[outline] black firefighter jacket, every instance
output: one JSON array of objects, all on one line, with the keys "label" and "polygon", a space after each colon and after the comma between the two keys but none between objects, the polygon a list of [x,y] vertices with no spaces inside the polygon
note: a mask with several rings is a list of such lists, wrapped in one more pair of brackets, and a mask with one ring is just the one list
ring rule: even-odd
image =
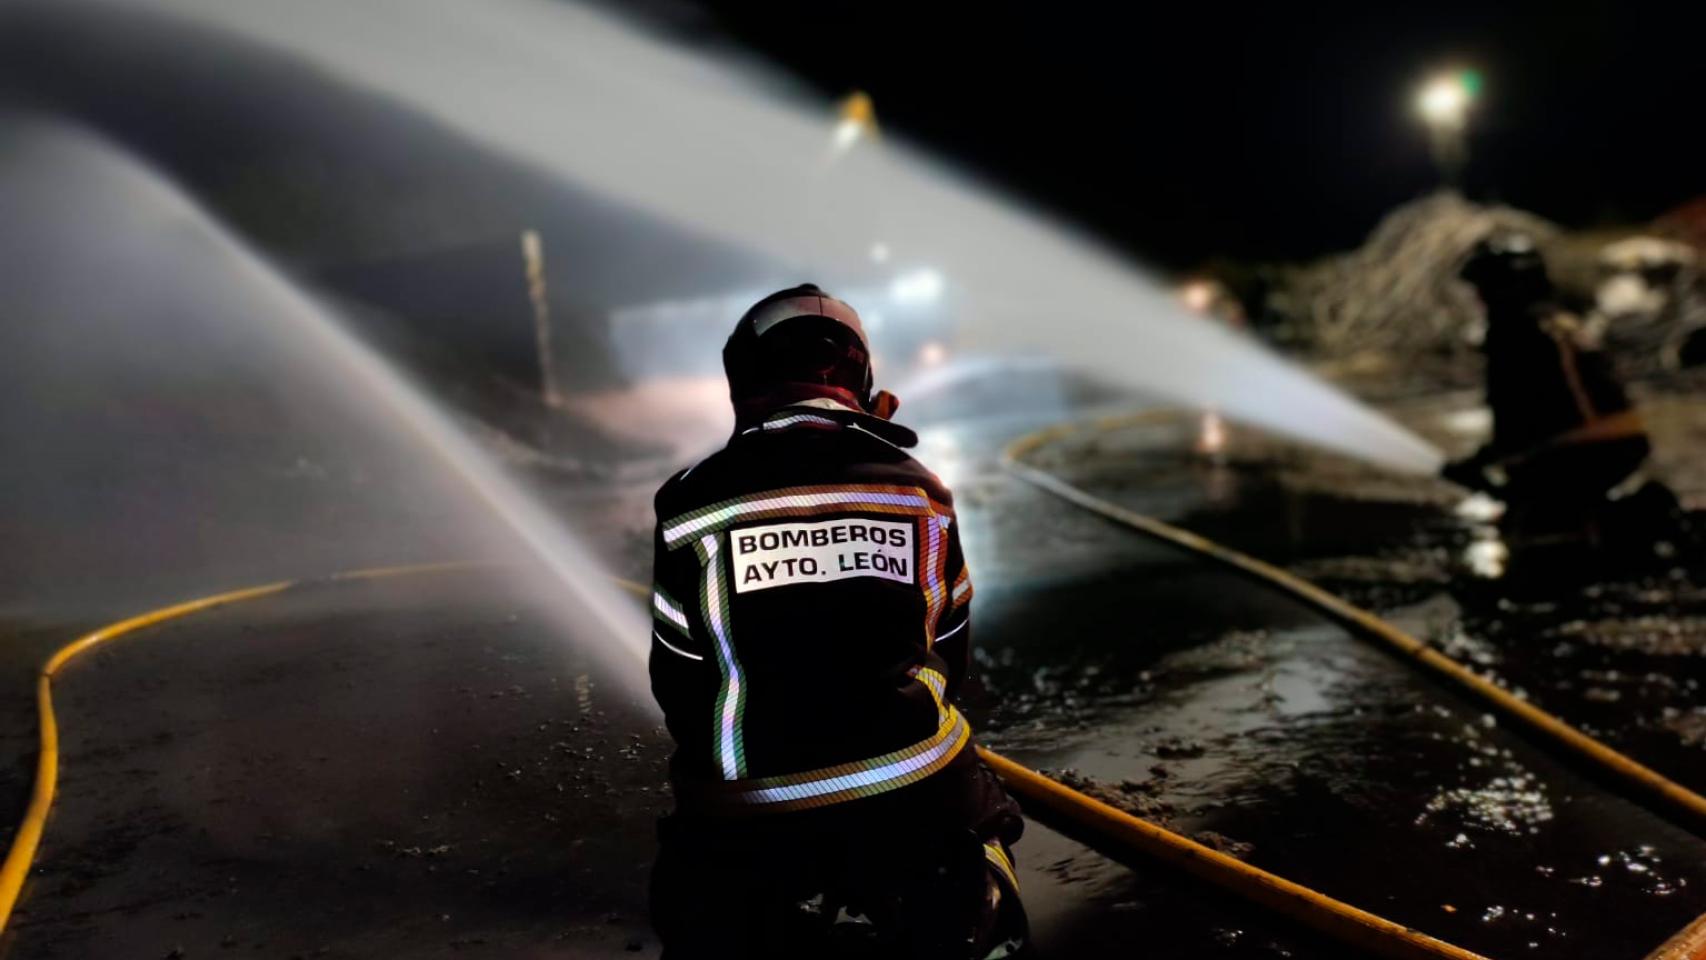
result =
[{"label": "black firefighter jacket", "polygon": [[1643,436],[1644,429],[1604,352],[1583,343],[1579,330],[1569,316],[1546,302],[1526,307],[1490,309],[1488,331],[1483,347],[1486,358],[1486,395],[1493,417],[1493,437],[1482,457],[1492,461],[1531,456],[1548,443],[1612,440]]},{"label": "black firefighter jacket", "polygon": [[952,701],[968,669],[970,584],[962,557],[949,490],[904,450],[917,442],[910,430],[823,400],[783,408],[737,432],[725,448],[668,481],[657,494],[651,671],[653,689],[678,748],[670,767],[680,806],[715,813],[782,811],[824,806],[890,791],[930,776],[961,757],[970,762],[971,731]]}]

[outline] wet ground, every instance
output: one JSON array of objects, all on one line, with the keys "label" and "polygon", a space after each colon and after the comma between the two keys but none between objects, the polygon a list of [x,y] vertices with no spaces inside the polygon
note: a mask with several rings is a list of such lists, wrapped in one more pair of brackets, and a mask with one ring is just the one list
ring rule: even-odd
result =
[{"label": "wet ground", "polygon": [[[1145,659],[1118,649],[1059,673],[1036,661],[1015,660],[1006,680],[1015,690],[1032,686],[1062,714],[1079,713],[1087,730],[1071,743],[1015,752],[1081,770],[1092,789],[1185,827],[1225,834],[1252,861],[1471,948],[1502,957],[1532,949],[1572,956],[1638,956],[1701,909],[1700,841],[1622,801],[1501,729],[1490,715],[1308,616],[1272,618],[1261,628],[1222,627],[1207,641]],[[1550,709],[1686,784],[1703,787],[1698,718],[1706,638],[1700,631],[1699,568],[1689,557],[1638,557],[1596,549],[1516,558],[1505,578],[1492,579],[1482,560],[1500,532],[1461,506],[1463,493],[1430,480],[1403,481],[1235,430],[1222,458],[1191,456],[1199,425],[1194,419],[1140,418],[1114,429],[1083,432],[1036,451],[1031,460],[1089,490],[1286,565],[1390,617]],[[1688,500],[1700,489],[1680,453],[1697,441],[1701,413],[1691,403],[1650,402],[1659,474]],[[1450,449],[1473,443],[1473,420],[1444,404],[1403,412]]]},{"label": "wet ground", "polygon": [[[199,616],[120,641],[72,666],[58,684],[66,772],[36,871],[2,947],[13,957],[169,956],[352,957],[653,955],[642,894],[667,747],[645,705],[626,700],[548,619],[492,575],[452,575],[432,582],[326,586]],[[1706,907],[1706,843],[1604,790],[1460,699],[1284,597],[1107,523],[999,472],[995,453],[1036,420],[962,422],[926,431],[922,456],[955,485],[975,579],[981,685],[971,704],[988,743],[1016,758],[1236,856],[1485,954],[1639,958]],[[1668,603],[1689,603],[1691,587],[1606,586],[1591,607],[1505,602],[1454,557],[1480,534],[1452,512],[1452,490],[1371,475],[1347,483],[1347,466],[1246,437],[1250,458],[1212,466],[1185,453],[1195,425],[1164,420],[1045,446],[1035,458],[1090,488],[1293,566],[1526,687],[1542,702],[1684,779],[1697,775],[1699,742],[1659,721],[1690,714],[1701,653]],[[1151,866],[1121,864],[1035,822],[1018,850],[1038,941],[1051,956],[1143,954],[1157,958],[1354,956],[1284,922]],[[562,488],[560,509],[587,518],[619,572],[644,575],[646,490],[619,496]],[[71,624],[13,631],[5,788],[21,810],[31,756],[27,665],[77,631]],[[1581,693],[1584,671],[1620,697]]]},{"label": "wet ground", "polygon": [[320,586],[202,614],[123,639],[75,661],[56,686],[63,736],[61,793],[32,879],[7,936],[12,957],[164,957],[623,956],[650,937],[642,905],[652,818],[664,808],[663,741],[648,709],[616,694],[541,612],[495,574],[453,573],[369,583]]},{"label": "wet ground", "polygon": [[[656,955],[644,916],[644,880],[651,853],[651,821],[666,808],[662,764],[669,748],[646,706],[625,699],[528,599],[497,574],[456,573],[372,583],[317,586],[156,627],[85,655],[55,685],[64,737],[62,790],[32,879],[5,941],[13,957],[356,957]],[[1024,878],[1039,938],[1058,954],[1108,955],[1132,942],[1164,942],[1153,955],[1186,957],[1220,946],[1239,956],[1251,946],[1335,957],[1333,949],[1166,874],[1145,878],[1033,823],[1025,843]],[[18,737],[11,786],[21,800],[30,752]]]},{"label": "wet ground", "polygon": [[[1497,505],[1432,478],[1399,478],[1233,428],[1228,451],[1214,459],[1189,454],[1199,428],[1195,420],[1166,417],[1143,419],[1109,430],[1084,432],[1036,453],[1035,463],[1070,475],[1091,491],[1282,565],[1370,609],[1395,612],[1417,622],[1417,631],[1454,655],[1696,789],[1706,789],[1706,767],[1701,764],[1706,715],[1701,693],[1706,667],[1706,558],[1683,547],[1657,555],[1649,548],[1557,536],[1526,542],[1490,516]],[[1649,396],[1644,410],[1656,444],[1650,476],[1666,484],[1686,506],[1706,505],[1706,480],[1695,452],[1706,435],[1706,409],[1686,395]],[[1455,397],[1395,411],[1447,451],[1466,452],[1485,423]]]}]

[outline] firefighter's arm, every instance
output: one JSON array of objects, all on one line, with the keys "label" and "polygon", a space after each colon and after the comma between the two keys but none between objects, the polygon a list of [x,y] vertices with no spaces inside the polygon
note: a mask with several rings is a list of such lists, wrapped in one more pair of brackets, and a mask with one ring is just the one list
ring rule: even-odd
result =
[{"label": "firefighter's arm", "polygon": [[944,572],[947,589],[947,600],[936,630],[934,651],[948,666],[946,694],[949,701],[954,698],[971,670],[971,636],[970,617],[973,588],[955,525],[949,529],[949,547]]},{"label": "firefighter's arm", "polygon": [[707,660],[709,643],[697,609],[698,565],[690,550],[669,551],[662,536],[663,521],[669,516],[665,495],[661,491],[657,502],[659,522],[654,538],[654,568],[652,594],[650,598],[651,626],[650,672],[654,694],[666,711],[701,683],[704,670],[715,665]]},{"label": "firefighter's arm", "polygon": [[1504,471],[1521,466],[1537,457],[1567,446],[1628,439],[1646,435],[1644,423],[1638,411],[1627,409],[1609,415],[1597,416],[1576,427],[1558,434],[1530,447],[1514,451],[1496,450],[1489,444],[1468,458],[1450,463],[1441,472],[1445,478],[1471,489],[1497,491],[1503,484]]}]

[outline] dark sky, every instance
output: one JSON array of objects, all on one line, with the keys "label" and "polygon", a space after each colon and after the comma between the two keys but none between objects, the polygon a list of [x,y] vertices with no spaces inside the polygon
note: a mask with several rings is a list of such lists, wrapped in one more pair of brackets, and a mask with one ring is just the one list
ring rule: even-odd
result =
[{"label": "dark sky", "polygon": [[1049,0],[1021,3],[824,2],[763,4],[749,0],[695,0],[716,28],[827,94],[866,89],[886,126],[1151,260],[1186,267],[1211,257],[1300,258],[1357,244],[1385,210],[1438,184],[1411,101],[1420,78],[1443,65],[1473,64],[1487,79],[1473,127],[1468,189],[1477,199],[1500,199],[1577,226],[1647,219],[1706,191],[1706,14],[1653,4],[1413,4],[1399,10],[1381,2],[1338,8],[1272,3],[1246,9],[1210,2],[1167,5]]}]

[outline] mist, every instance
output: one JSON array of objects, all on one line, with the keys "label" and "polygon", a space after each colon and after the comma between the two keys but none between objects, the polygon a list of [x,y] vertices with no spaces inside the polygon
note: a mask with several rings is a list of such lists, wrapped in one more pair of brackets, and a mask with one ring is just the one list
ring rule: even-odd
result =
[{"label": "mist", "polygon": [[[291,55],[356,88],[393,100],[493,150],[698,236],[762,254],[794,274],[832,287],[885,291],[876,303],[854,301],[862,310],[884,314],[890,341],[908,321],[940,327],[957,354],[1046,355],[1096,377],[1183,404],[1218,408],[1234,418],[1400,469],[1424,472],[1437,468],[1440,456],[1430,445],[1249,339],[1187,313],[1154,278],[1092,240],[976,185],[892,138],[838,138],[833,112],[747,66],[717,63],[707,54],[681,49],[591,8],[545,0],[503,0],[477,5],[438,0],[377,0],[359,5],[316,0],[284,5],[248,0],[152,0],[151,7]],[[702,330],[707,351],[724,330]]]},{"label": "mist", "polygon": [[348,331],[328,311],[246,246],[161,175],[94,134],[58,123],[9,113],[0,122],[0,284],[7,292],[0,342],[10,361],[0,396],[0,444],[9,452],[0,483],[6,504],[0,614],[20,618],[87,617],[282,578],[314,577],[363,566],[439,561],[500,563],[509,576],[523,580],[576,646],[600,653],[635,693],[641,689],[646,618],[577,539],[404,377]]}]

